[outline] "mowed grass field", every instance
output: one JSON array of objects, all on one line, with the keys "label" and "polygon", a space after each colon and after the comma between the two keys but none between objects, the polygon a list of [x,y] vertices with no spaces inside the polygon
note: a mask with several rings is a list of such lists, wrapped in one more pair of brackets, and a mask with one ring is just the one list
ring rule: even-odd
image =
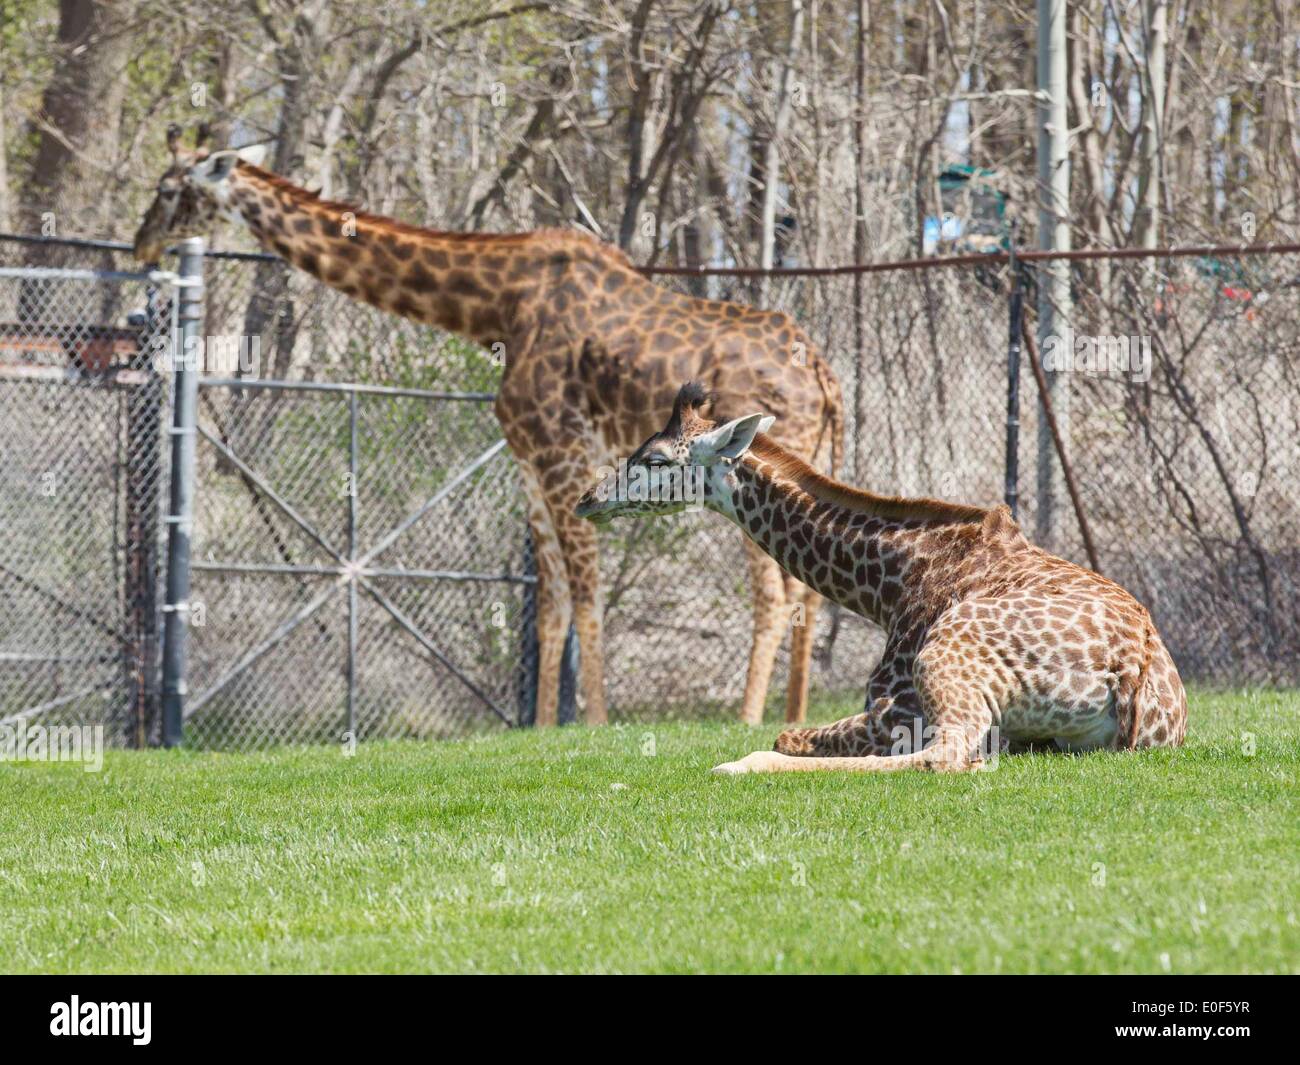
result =
[{"label": "mowed grass field", "polygon": [[[350,759],[334,748],[292,749],[246,755],[175,751],[110,753],[100,774],[72,765],[0,764],[0,965],[5,971],[608,972],[642,971],[1274,972],[1300,970],[1300,696],[1290,692],[1194,693],[1189,743],[1180,751],[1002,758],[994,771],[962,775],[792,775],[714,778],[709,767],[771,743],[779,727],[691,724],[522,732],[460,742],[364,744]],[[854,711],[857,702],[817,708],[820,719]]]}]

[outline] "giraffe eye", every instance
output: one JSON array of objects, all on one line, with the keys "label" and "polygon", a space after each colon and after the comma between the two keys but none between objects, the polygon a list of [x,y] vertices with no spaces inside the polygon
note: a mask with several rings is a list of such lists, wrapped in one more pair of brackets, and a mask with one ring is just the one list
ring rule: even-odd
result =
[{"label": "giraffe eye", "polygon": [[651,455],[646,457],[645,464],[649,467],[663,467],[671,465],[671,461],[663,455]]}]

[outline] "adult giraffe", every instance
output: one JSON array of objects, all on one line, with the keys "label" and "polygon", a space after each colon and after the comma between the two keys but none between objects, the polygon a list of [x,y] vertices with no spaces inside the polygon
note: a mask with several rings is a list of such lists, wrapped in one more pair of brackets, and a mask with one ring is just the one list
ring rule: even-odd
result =
[{"label": "adult giraffe", "polygon": [[[536,722],[545,726],[556,722],[561,658],[571,619],[578,631],[585,721],[594,725],[607,721],[603,681],[602,612],[595,529],[572,512],[597,469],[630,452],[669,415],[680,380],[701,379],[720,397],[716,410],[723,419],[759,408],[779,418],[781,443],[813,461],[828,449],[833,470],[842,428],[842,394],[831,370],[799,327],[787,315],[691,297],[656,286],[639,274],[620,250],[576,232],[550,229],[518,234],[454,233],[420,228],[327,200],[259,167],[260,150],[183,149],[178,128],[170,127],[167,139],[172,158],[134,240],[136,258],[154,263],[169,242],[205,234],[220,216],[244,224],[260,244],[336,290],[390,312],[450,331],[504,353],[504,373],[494,409],[521,471],[538,568],[539,671]],[[804,719],[817,596],[746,542],[754,604],[754,627],[741,719],[760,722],[777,649],[794,617],[786,720]]]}]

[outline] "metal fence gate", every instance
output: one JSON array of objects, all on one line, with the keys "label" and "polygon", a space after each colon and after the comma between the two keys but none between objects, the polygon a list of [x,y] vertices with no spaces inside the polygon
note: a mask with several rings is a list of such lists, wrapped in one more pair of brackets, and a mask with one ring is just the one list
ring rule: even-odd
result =
[{"label": "metal fence gate", "polygon": [[249,342],[211,334],[201,245],[183,248],[177,273],[13,266],[0,255],[0,415],[4,430],[0,483],[0,725],[103,724],[108,743],[137,747],[181,740],[198,746],[250,748],[275,743],[447,736],[530,721],[536,670],[532,578],[518,481],[486,393],[329,381],[277,381],[239,375]]},{"label": "metal fence gate", "polygon": [[485,724],[515,724],[519,714],[525,587],[532,579],[521,572],[522,516],[516,505],[515,475],[487,396],[352,384],[267,381],[207,377],[199,380],[197,478],[190,604],[191,644],[185,723],[188,739],[209,746],[454,735]]},{"label": "metal fence gate", "polygon": [[0,484],[0,727],[73,724],[104,726],[107,742],[138,747],[159,741],[161,724],[159,676],[163,502],[168,476],[168,452],[163,424],[168,403],[168,378],[154,362],[154,354],[176,331],[175,276],[83,269],[0,266],[0,417],[4,441]]}]

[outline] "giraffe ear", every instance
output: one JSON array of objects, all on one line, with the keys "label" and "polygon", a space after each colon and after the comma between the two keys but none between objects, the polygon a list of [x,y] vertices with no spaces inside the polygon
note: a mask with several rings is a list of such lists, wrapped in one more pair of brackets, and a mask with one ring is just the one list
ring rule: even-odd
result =
[{"label": "giraffe ear", "polygon": [[253,166],[262,167],[267,157],[267,144],[254,144],[238,149],[236,154],[240,160]]},{"label": "giraffe ear", "polygon": [[701,465],[707,465],[722,461],[734,461],[740,458],[751,446],[757,433],[769,430],[775,421],[773,417],[760,414],[752,414],[727,423],[697,437],[691,444],[692,460]]},{"label": "giraffe ear", "polygon": [[189,172],[192,179],[204,184],[218,184],[230,174],[239,158],[239,153],[232,150],[226,150],[213,153],[194,165]]},{"label": "giraffe ear", "polygon": [[238,162],[242,161],[258,167],[266,157],[266,145],[258,144],[234,150],[225,150],[212,153],[193,167],[190,172],[191,176],[202,183],[217,184],[229,176]]}]

